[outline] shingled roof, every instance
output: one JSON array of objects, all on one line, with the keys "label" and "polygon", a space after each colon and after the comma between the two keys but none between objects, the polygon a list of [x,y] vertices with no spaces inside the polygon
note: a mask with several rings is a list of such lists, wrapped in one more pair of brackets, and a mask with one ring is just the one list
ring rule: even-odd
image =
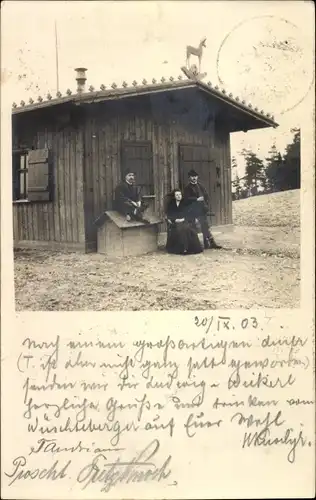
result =
[{"label": "shingled roof", "polygon": [[89,91],[72,94],[71,90],[67,90],[63,97],[59,91],[54,99],[48,92],[45,101],[43,97],[39,96],[36,103],[32,98],[27,104],[22,100],[19,107],[15,102],[12,106],[12,115],[59,105],[66,103],[72,103],[76,104],[87,103],[93,103],[121,99],[125,98],[189,88],[197,88],[219,101],[238,111],[251,117],[260,122],[261,126],[257,128],[268,127],[277,127],[278,125],[274,120],[274,116],[255,107],[251,103],[247,103],[231,93],[228,93],[225,89],[221,89],[217,86],[213,87],[211,82],[205,83],[198,79],[184,78],[180,76],[176,78],[171,77],[167,81],[163,76],[159,82],[154,79],[149,83],[145,79],[140,83],[133,81],[131,86],[124,81],[119,88],[115,82],[108,88],[102,84],[99,91],[92,86],[89,87]]}]

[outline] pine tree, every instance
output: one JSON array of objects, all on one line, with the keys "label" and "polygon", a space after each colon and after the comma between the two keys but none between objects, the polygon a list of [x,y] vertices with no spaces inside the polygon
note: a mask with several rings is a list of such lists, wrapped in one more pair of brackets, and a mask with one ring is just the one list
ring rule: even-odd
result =
[{"label": "pine tree", "polygon": [[283,189],[299,189],[301,180],[300,171],[300,162],[301,164],[300,155],[300,129],[294,128],[290,130],[294,135],[291,143],[286,146],[284,155],[283,159],[286,170],[286,177],[284,180],[284,185]]},{"label": "pine tree", "polygon": [[233,199],[237,199],[237,201],[240,197],[240,179],[237,172],[237,161],[235,157],[233,155],[231,164],[232,170],[232,174],[233,178],[232,182],[232,186],[235,191],[233,194]]},{"label": "pine tree", "polygon": [[240,179],[238,175],[239,174],[237,174],[232,184],[234,189],[235,189],[235,199],[240,199],[240,194],[241,188],[240,183]]},{"label": "pine tree", "polygon": [[237,161],[235,157],[233,155],[232,159],[231,166],[233,170],[237,168]]},{"label": "pine tree", "polygon": [[244,150],[240,153],[244,156],[246,164],[245,173],[245,178],[247,187],[251,190],[252,194],[257,194],[258,182],[262,179],[264,166],[263,161],[257,157],[257,155],[250,150],[242,149]]},{"label": "pine tree", "polygon": [[282,158],[274,143],[269,151],[269,155],[266,159],[265,173],[267,189],[269,191],[278,191],[280,187],[280,183],[281,173],[280,169],[282,168]]},{"label": "pine tree", "polygon": [[281,191],[300,188],[300,130],[295,128],[291,130],[294,135],[291,143],[286,146],[283,158],[274,144],[269,151],[269,155],[266,159],[265,175],[266,175],[268,190],[276,192],[277,191]]}]

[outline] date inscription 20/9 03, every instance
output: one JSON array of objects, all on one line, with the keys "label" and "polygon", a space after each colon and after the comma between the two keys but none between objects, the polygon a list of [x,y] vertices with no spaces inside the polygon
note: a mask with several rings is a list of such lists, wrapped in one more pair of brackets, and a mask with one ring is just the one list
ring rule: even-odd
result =
[{"label": "date inscription 20/9 03", "polygon": [[237,328],[241,328],[242,330],[251,329],[259,329],[259,324],[256,317],[246,317],[241,319],[239,325],[233,323],[231,317],[227,316],[219,316],[215,318],[214,316],[208,317],[199,318],[198,316],[195,316],[194,321],[195,326],[199,328],[205,329],[205,333],[207,333],[211,330],[215,331],[226,330],[234,330]]}]

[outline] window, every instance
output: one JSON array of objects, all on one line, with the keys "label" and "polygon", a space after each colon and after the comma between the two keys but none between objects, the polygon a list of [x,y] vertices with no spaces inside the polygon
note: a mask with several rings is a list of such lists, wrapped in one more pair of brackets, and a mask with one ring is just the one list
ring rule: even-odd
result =
[{"label": "window", "polygon": [[28,151],[15,151],[13,154],[13,200],[26,200],[28,191]]},{"label": "window", "polygon": [[39,149],[37,150],[21,150],[13,152],[13,200],[42,201],[52,201],[52,185],[51,164],[49,151],[46,149]]}]

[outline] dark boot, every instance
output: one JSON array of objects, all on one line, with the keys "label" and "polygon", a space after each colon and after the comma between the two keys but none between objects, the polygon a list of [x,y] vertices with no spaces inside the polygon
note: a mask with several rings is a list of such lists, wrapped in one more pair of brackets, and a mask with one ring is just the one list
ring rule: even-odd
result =
[{"label": "dark boot", "polygon": [[214,239],[212,235],[211,235],[208,240],[209,242],[209,247],[207,248],[212,249],[222,249],[223,247],[217,244]]},{"label": "dark boot", "polygon": [[206,216],[204,215],[199,218],[200,226],[201,224],[201,229],[203,234],[204,248],[207,249],[216,249],[223,248],[218,245],[215,242],[212,235],[211,234]]},{"label": "dark boot", "polygon": [[205,238],[204,238],[203,242],[204,244],[204,248],[205,250],[210,249],[211,249],[211,244],[209,239]]},{"label": "dark boot", "polygon": [[134,216],[134,219],[139,222],[141,222],[145,224],[150,224],[150,221],[144,217],[142,213],[138,213],[138,214]]}]

